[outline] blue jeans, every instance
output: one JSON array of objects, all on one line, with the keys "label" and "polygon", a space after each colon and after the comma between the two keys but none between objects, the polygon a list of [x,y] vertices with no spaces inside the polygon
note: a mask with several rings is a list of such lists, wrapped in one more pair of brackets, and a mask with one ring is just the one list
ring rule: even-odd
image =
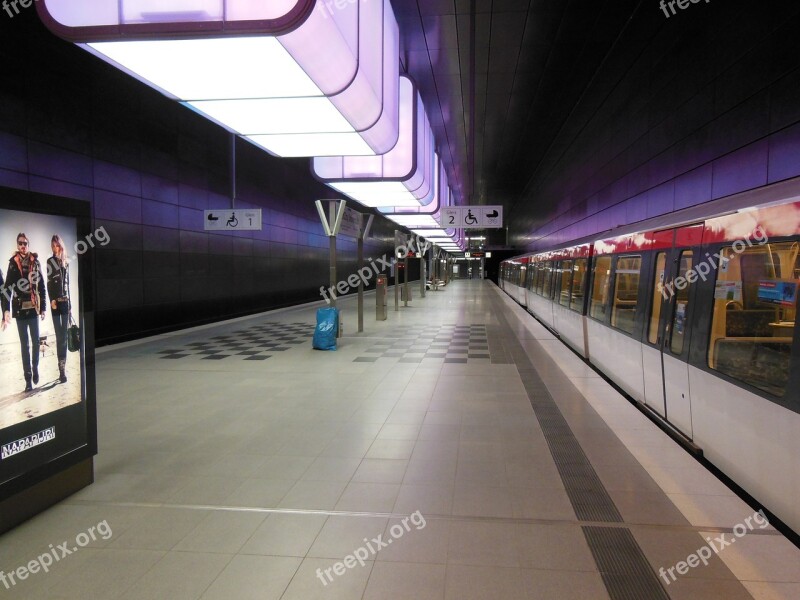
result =
[{"label": "blue jeans", "polygon": [[52,314],[54,327],[56,336],[57,356],[59,361],[65,361],[67,357],[67,347],[68,343],[67,336],[67,332],[69,324],[69,313],[67,312],[53,311]]},{"label": "blue jeans", "polygon": [[39,328],[39,317],[34,314],[33,316],[16,319],[21,349],[21,354],[23,369],[26,380],[30,379],[32,375],[32,367],[38,369],[40,345]]}]

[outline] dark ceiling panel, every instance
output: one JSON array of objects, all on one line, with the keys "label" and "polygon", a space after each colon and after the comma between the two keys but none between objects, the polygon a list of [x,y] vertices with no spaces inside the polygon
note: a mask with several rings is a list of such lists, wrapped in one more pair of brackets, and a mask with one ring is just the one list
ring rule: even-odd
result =
[{"label": "dark ceiling panel", "polygon": [[[521,198],[529,196],[530,188],[538,176],[553,169],[570,149],[570,141],[590,120],[591,113],[575,110],[602,103],[631,63],[615,64],[608,62],[609,52],[620,42],[637,57],[642,41],[651,37],[652,27],[644,31],[633,31],[627,25],[641,0],[474,0],[475,14],[471,15],[471,0],[392,0],[400,22],[405,67],[419,84],[445,167],[460,203],[504,204],[508,215],[519,215],[520,222],[533,223],[548,206],[517,206]],[[584,94],[602,69],[611,70],[610,87],[595,95],[596,101],[587,103]],[[470,113],[475,107],[475,135],[470,130]],[[474,165],[469,165],[470,145],[474,141]],[[471,50],[475,46],[474,75],[471,71]],[[475,76],[474,89],[469,77]],[[474,23],[475,40],[470,30]]]}]

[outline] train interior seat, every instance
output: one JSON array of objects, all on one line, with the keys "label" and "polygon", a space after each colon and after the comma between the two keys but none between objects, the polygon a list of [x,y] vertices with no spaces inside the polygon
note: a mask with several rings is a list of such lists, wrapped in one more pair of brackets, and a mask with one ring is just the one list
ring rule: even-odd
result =
[{"label": "train interior seat", "polygon": [[770,324],[778,321],[778,312],[776,308],[766,308],[768,309],[730,310],[726,310],[725,329],[725,336],[729,338],[754,337],[768,337],[772,335]]},{"label": "train interior seat", "polygon": [[[714,368],[721,372],[732,375],[761,389],[770,389],[785,390],[788,383],[792,338],[737,338],[721,338],[716,340],[714,352],[715,361]],[[781,391],[778,395],[783,395]]]}]

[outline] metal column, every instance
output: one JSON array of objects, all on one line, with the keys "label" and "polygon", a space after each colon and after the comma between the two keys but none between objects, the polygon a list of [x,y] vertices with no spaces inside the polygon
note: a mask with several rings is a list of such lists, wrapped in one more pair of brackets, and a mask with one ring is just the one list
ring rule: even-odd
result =
[{"label": "metal column", "polygon": [[[370,215],[365,226],[361,229],[358,241],[358,267],[360,273],[364,268],[364,240],[368,236],[374,216]],[[358,287],[358,332],[361,333],[364,329],[364,284],[362,279]]]},{"label": "metal column", "polygon": [[400,233],[398,230],[395,230],[395,246],[393,259],[394,267],[394,287],[395,307],[395,311],[398,312],[399,310],[399,296],[400,292],[399,285],[399,271],[397,258],[397,250],[399,247],[399,242],[398,244]]}]

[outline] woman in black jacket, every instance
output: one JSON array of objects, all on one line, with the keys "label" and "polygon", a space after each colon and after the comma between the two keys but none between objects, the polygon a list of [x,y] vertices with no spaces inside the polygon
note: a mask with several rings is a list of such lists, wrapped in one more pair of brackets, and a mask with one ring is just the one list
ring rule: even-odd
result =
[{"label": "woman in black jacket", "polygon": [[[32,384],[37,384],[39,380],[38,366],[40,345],[39,330],[39,319],[45,319],[46,289],[37,254],[30,251],[28,238],[23,232],[17,235],[17,252],[10,258],[6,279],[5,297],[10,304],[12,316],[16,319],[20,342],[23,371],[26,384],[25,391],[32,391]],[[7,312],[3,317],[7,321]]]},{"label": "woman in black jacket", "polygon": [[53,254],[47,261],[47,271],[48,275],[47,292],[51,300],[51,310],[56,337],[58,364],[61,384],[67,382],[66,371],[67,345],[67,332],[69,325],[69,315],[71,309],[69,295],[69,267],[64,243],[59,235],[53,235],[51,241],[51,247]]}]

